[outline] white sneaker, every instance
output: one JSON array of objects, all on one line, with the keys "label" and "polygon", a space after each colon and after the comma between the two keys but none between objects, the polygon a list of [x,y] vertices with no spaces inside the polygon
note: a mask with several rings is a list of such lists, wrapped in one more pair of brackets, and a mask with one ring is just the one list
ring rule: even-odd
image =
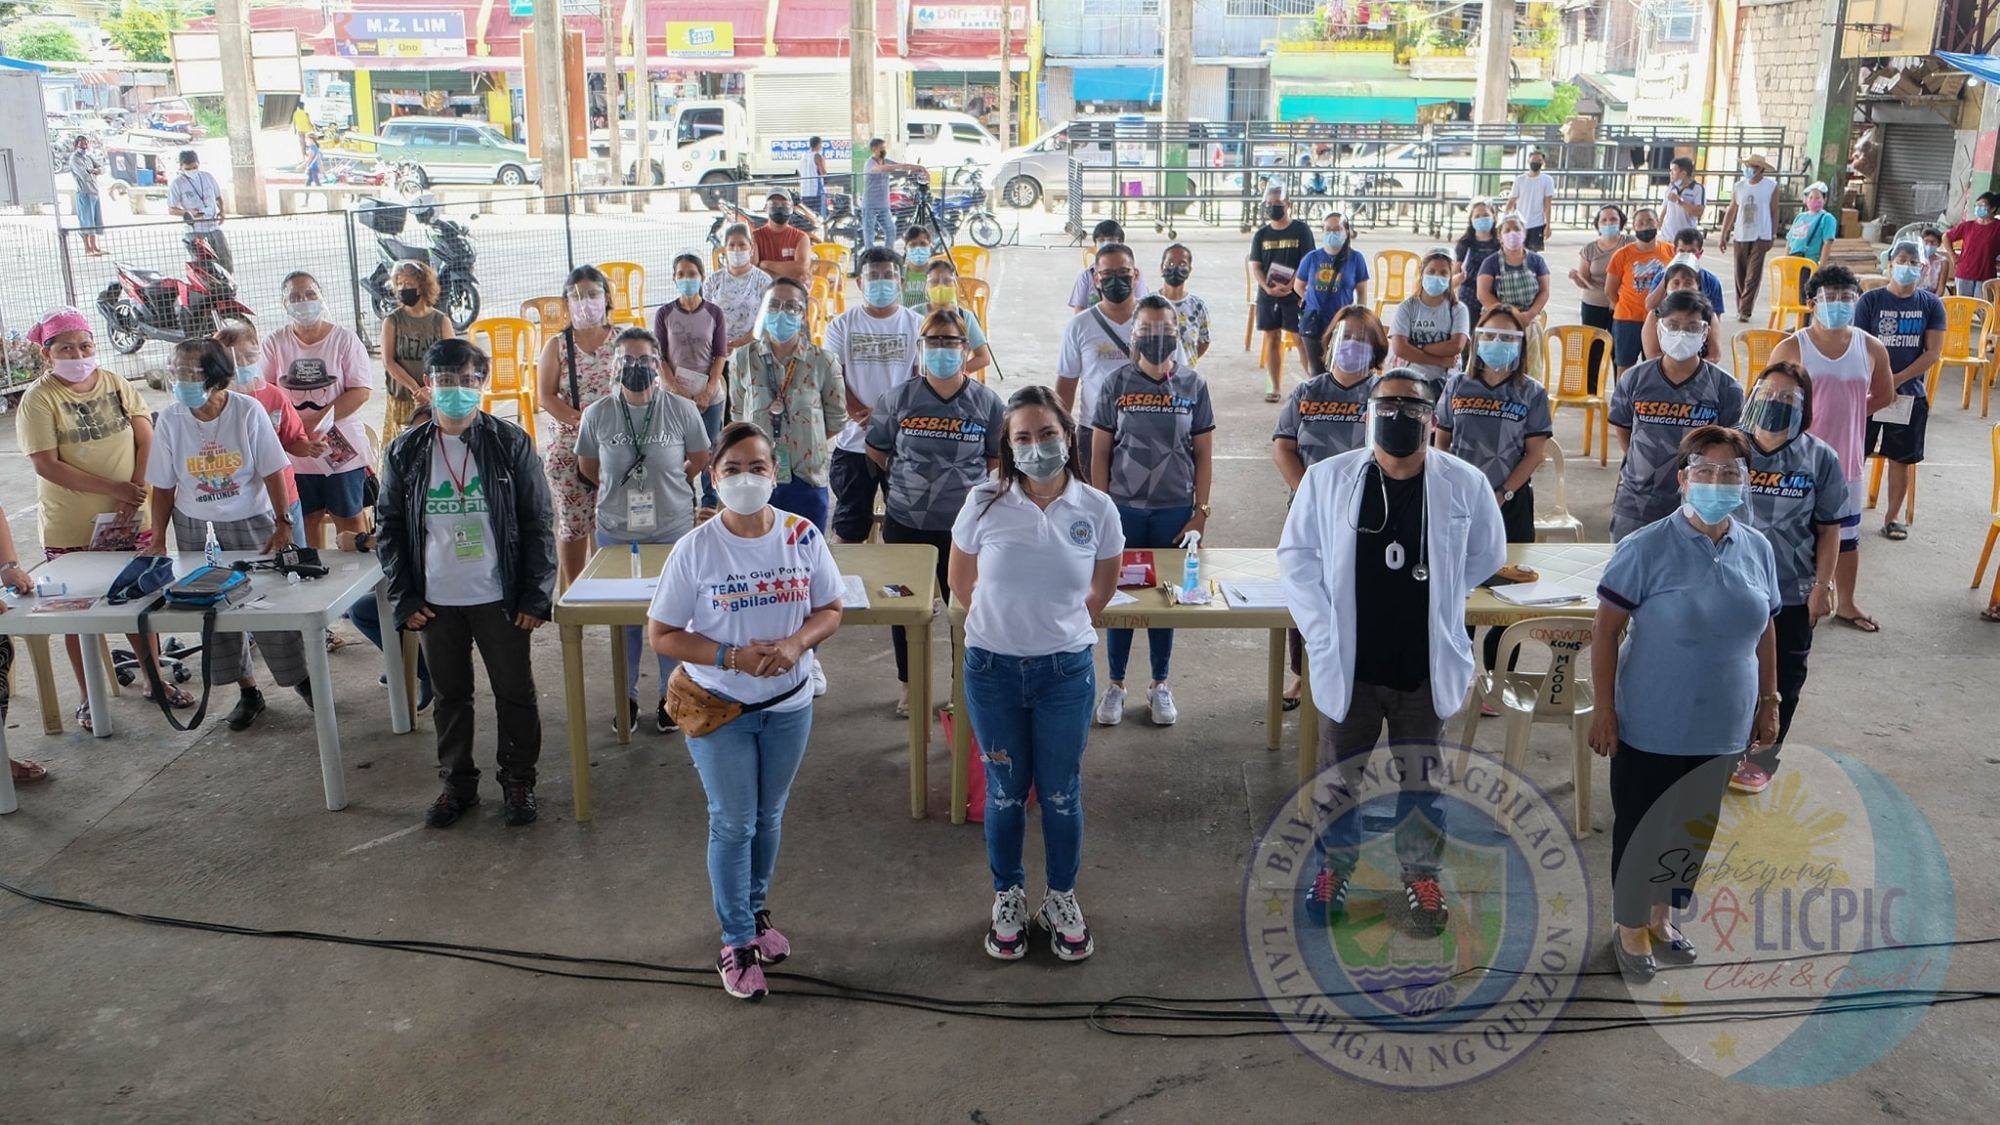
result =
[{"label": "white sneaker", "polygon": [[813,686],[813,694],[815,698],[824,696],[828,689],[828,682],[822,663],[816,659],[813,665],[810,675]]},{"label": "white sneaker", "polygon": [[1005,961],[1019,960],[1024,956],[1027,944],[1024,888],[1017,885],[996,894],[991,913],[991,927],[984,939],[984,951],[993,958]]},{"label": "white sneaker", "polygon": [[1178,713],[1170,688],[1162,682],[1149,688],[1148,697],[1151,719],[1154,724],[1160,726],[1174,725],[1177,721]]},{"label": "white sneaker", "polygon": [[900,693],[898,702],[895,707],[894,712],[897,718],[907,718],[910,713],[909,688],[907,683],[900,685]]},{"label": "white sneaker", "polygon": [[1094,718],[1097,724],[1105,726],[1116,726],[1122,721],[1127,695],[1126,690],[1122,686],[1112,685],[1106,689],[1097,707]]},{"label": "white sneaker", "polygon": [[1037,926],[1049,932],[1051,951],[1061,960],[1074,962],[1088,958],[1094,951],[1094,944],[1073,891],[1060,892],[1049,891],[1034,920]]}]

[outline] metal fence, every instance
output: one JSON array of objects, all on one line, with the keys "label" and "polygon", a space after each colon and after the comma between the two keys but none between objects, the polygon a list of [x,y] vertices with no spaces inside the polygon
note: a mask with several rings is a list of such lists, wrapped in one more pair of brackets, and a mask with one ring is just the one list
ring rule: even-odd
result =
[{"label": "metal fence", "polygon": [[1551,222],[1588,227],[1596,209],[1608,203],[1630,208],[1659,202],[1674,157],[1691,156],[1716,220],[1745,158],[1754,153],[1774,163],[1782,197],[1796,200],[1806,178],[1789,172],[1793,154],[1780,128],[1612,127],[1593,140],[1567,141],[1560,127],[1237,122],[1101,122],[1072,124],[1066,138],[1069,224],[1081,239],[1089,212],[1170,232],[1181,222],[1250,229],[1261,223],[1261,194],[1272,184],[1285,188],[1296,216],[1311,223],[1329,211],[1340,211],[1362,228],[1395,229],[1443,237],[1462,229],[1464,212],[1474,198],[1505,200],[1513,177],[1526,171],[1528,152],[1540,151],[1556,187]]}]

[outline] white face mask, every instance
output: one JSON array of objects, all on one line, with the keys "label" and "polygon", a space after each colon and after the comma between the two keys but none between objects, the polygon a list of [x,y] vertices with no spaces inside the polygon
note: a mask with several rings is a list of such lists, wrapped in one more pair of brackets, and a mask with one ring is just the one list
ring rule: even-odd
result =
[{"label": "white face mask", "polygon": [[289,302],[286,306],[286,313],[293,322],[301,326],[309,326],[319,323],[323,315],[323,302],[316,299]]},{"label": "white face mask", "polygon": [[1667,356],[1678,361],[1684,361],[1694,357],[1702,351],[1706,338],[1706,333],[1702,331],[1685,332],[1660,328],[1658,335],[1662,352]]},{"label": "white face mask", "polygon": [[725,260],[730,267],[739,269],[749,265],[751,261],[750,250],[728,250],[725,255]]},{"label": "white face mask", "polygon": [[772,478],[753,473],[740,473],[732,476],[720,478],[715,485],[718,497],[729,511],[742,516],[750,516],[762,511],[767,505],[775,487],[775,482]]}]

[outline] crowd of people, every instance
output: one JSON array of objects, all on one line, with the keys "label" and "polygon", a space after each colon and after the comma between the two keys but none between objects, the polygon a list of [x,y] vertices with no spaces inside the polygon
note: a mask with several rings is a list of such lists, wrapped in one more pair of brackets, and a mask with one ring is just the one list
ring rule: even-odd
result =
[{"label": "crowd of people", "polygon": [[[316,278],[294,272],[281,287],[286,324],[264,336],[242,323],[172,350],[172,404],[155,414],[124,380],[98,367],[90,323],[74,308],[50,312],[31,331],[50,367],[22,400],[18,430],[38,477],[43,553],[181,548],[271,552],[295,543],[378,553],[394,619],[378,621],[372,596],[352,607],[354,624],[379,646],[386,626],[420,640],[421,709],[434,710],[441,787],[425,822],[445,829],[479,803],[472,659],[483,662],[491,693],[503,822],[532,823],[542,733],[529,642],[593,550],[673,544],[643,629],[627,629],[626,721],[684,733],[709,801],[708,865],[722,941],[716,967],[731,995],[755,999],[791,948],[767,906],[787,797],[829,677],[815,653],[840,626],[842,582],[828,541],[920,544],[935,551],[938,582],[966,609],[966,704],[988,777],[985,834],[994,895],[983,947],[998,960],[1022,958],[1035,930],[1068,962],[1096,948],[1076,894],[1082,847],[1081,761],[1091,728],[1124,720],[1132,631],[1111,628],[1100,686],[1092,621],[1115,593],[1123,551],[1200,543],[1214,487],[1216,411],[1200,363],[1212,340],[1208,306],[1191,288],[1195,252],[1176,242],[1149,263],[1107,222],[1071,295],[1053,380],[1003,397],[983,384],[992,342],[958,298],[956,269],[919,228],[855,256],[857,303],[812,332],[804,240],[785,224],[780,192],[764,229],[728,228],[715,270],[691,253],[673,260],[673,296],[644,328],[613,325],[608,278],[587,264],[566,277],[567,326],[547,337],[536,365],[540,407],[556,423],[546,447],[483,408],[490,359],[436,312],[437,278],[419,261],[392,270],[399,306],[381,325],[382,449],[362,423],[379,378],[361,338],[328,320]],[[1815,624],[1830,615],[1868,633],[1880,627],[1856,602],[1862,461],[1872,451],[1893,461],[1887,538],[1908,536],[1895,514],[1924,448],[1924,383],[1942,348],[1942,282],[1994,271],[1992,196],[1963,225],[1891,247],[1887,286],[1866,292],[1846,267],[1820,266],[1804,288],[1812,315],[1745,388],[1718,365],[1723,283],[1702,265],[1705,200],[1690,168],[1678,169],[1658,207],[1603,207],[1568,279],[1610,344],[1609,419],[1622,448],[1592,656],[1598,701],[1590,745],[1611,759],[1618,966],[1635,981],[1698,955],[1668,913],[1688,888],[1641,881],[1628,858],[1701,843],[1660,837],[1656,805],[1675,800],[1675,825],[1713,814],[1727,787],[1754,794],[1768,786],[1803,689]],[[1387,733],[1397,755],[1438,740],[1479,666],[1461,606],[1535,530],[1534,477],[1554,432],[1543,370],[1551,196],[1537,157],[1508,200],[1473,202],[1462,238],[1422,254],[1417,288],[1378,318],[1358,232],[1336,211],[1310,231],[1275,187],[1247,255],[1274,419],[1269,454],[1290,499],[1276,554],[1294,622],[1289,710],[1310,678],[1324,762],[1352,778]],[[1412,924],[1443,932],[1445,803],[1420,771],[1410,770],[1395,844]],[[1778,215],[1766,161],[1749,159],[1725,217],[1739,317],[1748,318]],[[1345,911],[1360,841],[1358,817],[1326,826],[1310,897],[1330,920]],[[226,725],[247,730],[267,708],[242,637],[217,637],[210,678],[240,687]],[[1146,710],[1153,725],[1175,724],[1172,630],[1150,629]],[[313,704],[298,634],[255,636],[272,679]],[[1030,792],[1041,807],[1046,894],[1030,915],[1022,855]],[[174,710],[197,701],[156,674],[157,654],[134,638],[150,687]],[[1790,243],[1826,241],[1812,194]],[[0,584],[28,587],[11,543],[0,537]],[[891,642],[907,714],[908,651],[900,628]],[[644,650],[656,655],[657,697],[640,699]],[[1875,418],[1900,397],[1914,400],[1900,422]],[[1285,352],[1298,355],[1302,376],[1286,391]]]}]

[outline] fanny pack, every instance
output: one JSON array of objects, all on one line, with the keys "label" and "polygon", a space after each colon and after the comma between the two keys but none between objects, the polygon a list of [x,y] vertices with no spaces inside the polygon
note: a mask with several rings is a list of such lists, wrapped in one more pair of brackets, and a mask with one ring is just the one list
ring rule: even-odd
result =
[{"label": "fanny pack", "polygon": [[665,704],[669,715],[685,734],[691,737],[702,737],[743,715],[767,709],[794,696],[810,682],[810,676],[777,697],[757,703],[745,704],[724,698],[699,685],[686,672],[684,666],[677,666],[670,676]]},{"label": "fanny pack", "polygon": [[145,671],[153,697],[172,727],[179,731],[195,730],[204,719],[211,688],[211,664],[217,611],[247,601],[252,591],[249,574],[230,568],[205,565],[165,587],[158,600],[138,615],[138,631],[143,645],[154,635],[150,622],[151,614],[163,608],[199,609],[202,615],[202,692],[198,705],[184,725],[175,713],[156,663],[146,664]]},{"label": "fanny pack", "polygon": [[108,604],[119,605],[150,596],[172,583],[175,577],[173,558],[168,556],[141,555],[131,559],[113,580],[107,591],[106,597]]}]

